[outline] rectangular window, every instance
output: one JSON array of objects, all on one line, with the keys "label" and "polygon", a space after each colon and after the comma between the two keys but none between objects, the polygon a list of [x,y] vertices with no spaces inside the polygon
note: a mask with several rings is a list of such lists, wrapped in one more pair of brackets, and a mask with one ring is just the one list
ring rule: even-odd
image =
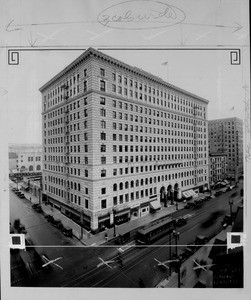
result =
[{"label": "rectangular window", "polygon": [[101,140],[106,140],[106,133],[102,132],[101,131],[100,137],[101,135]]},{"label": "rectangular window", "polygon": [[106,84],[104,80],[100,80],[100,91],[101,91],[105,92],[106,90]]},{"label": "rectangular window", "polygon": [[105,97],[100,97],[100,103],[101,105],[105,105],[106,100]]},{"label": "rectangular window", "polygon": [[106,170],[102,169],[104,170],[101,170],[101,177],[106,177]]},{"label": "rectangular window", "polygon": [[103,117],[107,116],[106,115],[106,110],[103,108],[101,108],[100,111],[100,115]]},{"label": "rectangular window", "polygon": [[101,194],[106,194],[106,188],[101,188]]},{"label": "rectangular window", "polygon": [[85,93],[87,90],[87,81],[85,80],[83,84],[83,89]]},{"label": "rectangular window", "polygon": [[102,199],[104,200],[101,200],[101,209],[105,209],[106,207],[106,199]]},{"label": "rectangular window", "polygon": [[102,152],[106,152],[106,145],[102,144],[100,147],[100,151]]},{"label": "rectangular window", "polygon": [[100,68],[100,75],[104,77],[105,75],[105,70],[102,68]]}]

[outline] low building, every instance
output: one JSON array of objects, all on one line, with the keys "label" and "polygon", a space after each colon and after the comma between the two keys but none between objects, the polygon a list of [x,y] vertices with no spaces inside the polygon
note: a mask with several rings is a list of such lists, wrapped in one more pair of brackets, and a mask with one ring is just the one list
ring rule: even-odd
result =
[{"label": "low building", "polygon": [[21,173],[28,172],[41,172],[42,168],[42,147],[41,145],[27,144],[13,144],[9,145],[9,174],[13,174],[23,172]]}]

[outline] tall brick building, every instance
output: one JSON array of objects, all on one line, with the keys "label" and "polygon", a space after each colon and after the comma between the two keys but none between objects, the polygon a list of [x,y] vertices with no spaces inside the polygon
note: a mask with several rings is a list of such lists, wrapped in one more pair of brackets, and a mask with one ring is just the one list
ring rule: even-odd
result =
[{"label": "tall brick building", "polygon": [[95,232],[106,226],[111,226],[114,222],[118,224],[144,215],[166,203],[179,200],[182,196],[182,192],[193,189],[201,190],[208,186],[208,138],[207,107],[208,101],[172,85],[153,75],[138,68],[133,67],[94,49],[90,48],[41,88],[43,107],[43,149],[44,153],[43,170],[43,198],[50,202],[68,216]]},{"label": "tall brick building", "polygon": [[228,118],[212,120],[209,120],[209,150],[210,154],[216,153],[221,154],[227,154],[227,162],[226,173],[227,177],[235,179],[237,181],[239,177],[243,175],[243,123],[241,119],[234,117],[232,118]]}]

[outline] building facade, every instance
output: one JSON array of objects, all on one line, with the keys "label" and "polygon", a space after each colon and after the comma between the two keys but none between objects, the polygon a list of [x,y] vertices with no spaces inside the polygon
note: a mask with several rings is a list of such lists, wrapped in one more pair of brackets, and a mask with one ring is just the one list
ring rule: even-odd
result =
[{"label": "building facade", "polygon": [[43,198],[50,202],[64,213],[94,232],[106,226],[119,223],[148,214],[150,210],[159,208],[161,201],[178,201],[182,196],[182,192],[191,189],[202,189],[208,186],[209,181],[208,170],[208,134],[207,111],[208,101],[174,86],[151,74],[117,60],[96,50],[90,48],[41,88],[43,105]]},{"label": "building facade", "polygon": [[233,117],[235,118],[229,118],[213,120],[209,120],[209,153],[223,153],[227,155],[227,177],[234,179],[237,181],[239,177],[243,175],[243,123],[241,119]]},{"label": "building facade", "polygon": [[212,185],[219,181],[222,181],[226,179],[227,177],[227,168],[226,170],[227,164],[227,154],[221,153],[213,153],[209,154],[209,179],[210,185]]},{"label": "building facade", "polygon": [[24,145],[26,144],[14,145],[14,144],[9,146],[9,170],[10,174],[14,173],[27,172],[41,172],[42,170],[42,145]]}]

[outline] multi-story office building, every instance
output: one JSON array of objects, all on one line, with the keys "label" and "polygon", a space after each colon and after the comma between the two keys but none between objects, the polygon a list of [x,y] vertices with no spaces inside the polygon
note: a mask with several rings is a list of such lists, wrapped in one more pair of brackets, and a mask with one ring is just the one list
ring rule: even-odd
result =
[{"label": "multi-story office building", "polygon": [[209,156],[209,179],[210,185],[212,185],[219,181],[222,181],[226,179],[227,177],[227,172],[226,168],[227,164],[227,154],[221,153],[210,153]]},{"label": "multi-story office building", "polygon": [[93,49],[90,48],[41,88],[43,105],[43,143],[44,159],[43,168],[44,198],[69,216],[93,231],[117,223],[143,216],[153,209],[159,208],[162,200],[173,202],[181,198],[183,190],[208,188],[208,138],[207,109],[208,101],[172,85],[155,76],[140,69],[129,65]]},{"label": "multi-story office building", "polygon": [[27,172],[41,172],[42,168],[42,145],[26,144],[13,144],[9,145],[9,170],[10,174],[12,173]]},{"label": "multi-story office building", "polygon": [[243,123],[241,119],[235,117],[231,118],[227,118],[214,120],[209,120],[209,153],[225,153],[227,156],[227,177],[232,178],[236,180],[243,175]]}]

